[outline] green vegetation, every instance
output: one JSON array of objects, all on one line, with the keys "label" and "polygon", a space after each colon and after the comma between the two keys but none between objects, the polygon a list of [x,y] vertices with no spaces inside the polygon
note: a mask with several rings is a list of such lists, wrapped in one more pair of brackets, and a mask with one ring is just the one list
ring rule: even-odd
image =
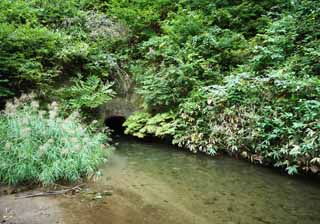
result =
[{"label": "green vegetation", "polygon": [[[81,115],[89,116],[95,109],[109,100],[113,97],[118,86],[114,83],[119,75],[120,69],[113,54],[108,51],[109,47],[126,37],[126,29],[95,9],[92,1],[83,1],[73,0],[69,1],[33,0],[2,0],[0,4],[0,103],[4,109],[5,102],[14,97],[22,96],[22,100],[16,100],[14,104],[8,102],[5,112],[0,115],[0,183],[15,184],[30,182],[49,184],[59,181],[66,181],[73,182],[94,172],[97,168],[106,158],[106,147],[102,145],[107,143],[108,133],[104,133],[90,125],[85,125],[82,118],[74,117],[74,111],[79,111]],[[59,103],[59,115],[54,107],[48,112],[38,111],[38,102],[24,103],[25,93],[35,92],[40,101],[40,108],[46,108],[49,101],[55,101]]]},{"label": "green vegetation", "polygon": [[76,0],[66,1],[13,0],[5,0],[0,2],[0,80],[0,95],[5,99],[33,89],[40,95],[46,98],[58,100],[66,110],[81,109],[85,111],[95,108],[109,100],[112,94],[111,87],[115,77],[119,71],[113,55],[107,51],[111,43],[115,43],[126,36],[126,30],[90,6],[90,1],[80,1]]},{"label": "green vegetation", "polygon": [[[140,137],[150,134],[173,138],[173,143],[195,152],[201,151],[213,155],[222,152],[227,152],[232,155],[241,156],[253,162],[267,164],[286,169],[289,174],[294,174],[301,170],[319,172],[320,152],[319,148],[320,90],[319,68],[320,3],[313,1],[283,1],[279,0],[269,1],[210,1],[204,0],[200,1],[184,0],[166,7],[160,7],[163,1],[137,1],[127,5],[127,1],[122,1],[122,8],[140,7],[151,4],[150,8],[156,10],[149,15],[158,16],[157,24],[159,28],[151,34],[147,28],[137,31],[145,30],[136,46],[138,53],[132,54],[131,72],[137,80],[137,92],[143,96],[145,111],[137,113],[127,120],[127,132]],[[118,11],[112,10],[116,15],[130,25],[130,20]],[[150,29],[157,26],[153,25],[140,23]],[[148,16],[144,21],[154,19]]]},{"label": "green vegetation", "polygon": [[126,121],[127,133],[140,137],[151,135],[173,139],[173,143],[195,152],[201,151],[213,155],[224,152],[247,159],[255,163],[268,164],[285,169],[290,175],[301,171],[319,173],[320,169],[320,87],[320,40],[320,2],[311,0],[292,1],[282,0],[174,0],[112,0],[108,1],[96,0],[45,1],[33,0],[2,0],[0,4],[0,93],[2,101],[33,89],[44,101],[57,100],[66,116],[74,110],[80,110],[82,115],[88,116],[115,95],[123,92],[121,81],[131,78],[135,80],[135,90],[143,100],[142,110],[133,115]]},{"label": "green vegetation", "polygon": [[94,125],[85,126],[80,123],[79,114],[73,113],[66,118],[60,118],[57,103],[50,104],[48,111],[39,109],[39,103],[32,99],[31,95],[23,95],[20,99],[16,99],[14,103],[8,102],[4,113],[0,115],[0,182],[5,184],[34,183],[51,184],[60,181],[74,182],[90,174],[94,174],[100,164],[102,164],[110,153],[110,149],[105,144],[107,135],[103,133],[95,133]]}]

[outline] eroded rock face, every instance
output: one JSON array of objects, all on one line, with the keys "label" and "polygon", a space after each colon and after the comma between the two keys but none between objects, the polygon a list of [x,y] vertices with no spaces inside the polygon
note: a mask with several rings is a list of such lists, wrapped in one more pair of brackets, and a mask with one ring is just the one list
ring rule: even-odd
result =
[{"label": "eroded rock face", "polygon": [[100,114],[103,120],[107,119],[109,117],[117,116],[126,117],[126,118],[132,114],[136,109],[134,106],[131,102],[124,98],[114,98],[103,106],[100,110]]},{"label": "eroded rock face", "polygon": [[132,114],[137,111],[140,110],[141,100],[136,94],[131,94],[124,97],[116,97],[99,108],[99,122],[103,122],[110,117],[122,117],[127,118]]}]

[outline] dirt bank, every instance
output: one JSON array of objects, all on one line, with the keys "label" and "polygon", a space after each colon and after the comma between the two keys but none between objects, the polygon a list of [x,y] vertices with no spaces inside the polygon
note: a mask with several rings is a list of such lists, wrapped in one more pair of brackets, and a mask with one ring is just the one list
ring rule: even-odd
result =
[{"label": "dirt bank", "polygon": [[63,214],[59,204],[61,204],[57,198],[47,198],[43,197],[39,198],[32,198],[18,199],[13,195],[9,195],[5,196],[0,196],[0,223],[11,224],[43,224],[47,223],[49,224],[54,223],[58,224],[63,222]]}]

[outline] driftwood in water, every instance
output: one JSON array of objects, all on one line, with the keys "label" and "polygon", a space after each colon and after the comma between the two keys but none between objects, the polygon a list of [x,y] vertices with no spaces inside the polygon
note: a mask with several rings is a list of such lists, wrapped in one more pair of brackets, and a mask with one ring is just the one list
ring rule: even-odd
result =
[{"label": "driftwood in water", "polygon": [[85,185],[83,184],[79,184],[81,185],[78,185],[74,187],[62,190],[56,191],[54,191],[42,192],[28,195],[17,197],[17,199],[29,198],[38,197],[49,196],[60,195],[68,193],[68,192],[77,191],[81,190],[81,187]]}]

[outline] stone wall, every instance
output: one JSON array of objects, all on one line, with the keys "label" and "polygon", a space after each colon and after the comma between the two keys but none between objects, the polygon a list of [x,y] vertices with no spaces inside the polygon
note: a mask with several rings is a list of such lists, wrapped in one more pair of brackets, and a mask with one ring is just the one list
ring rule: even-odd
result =
[{"label": "stone wall", "polygon": [[140,102],[139,98],[136,94],[132,94],[123,98],[125,97],[116,97],[111,100],[99,108],[99,120],[100,122],[104,122],[107,118],[112,117],[122,117],[127,118],[136,111],[140,110]]}]

